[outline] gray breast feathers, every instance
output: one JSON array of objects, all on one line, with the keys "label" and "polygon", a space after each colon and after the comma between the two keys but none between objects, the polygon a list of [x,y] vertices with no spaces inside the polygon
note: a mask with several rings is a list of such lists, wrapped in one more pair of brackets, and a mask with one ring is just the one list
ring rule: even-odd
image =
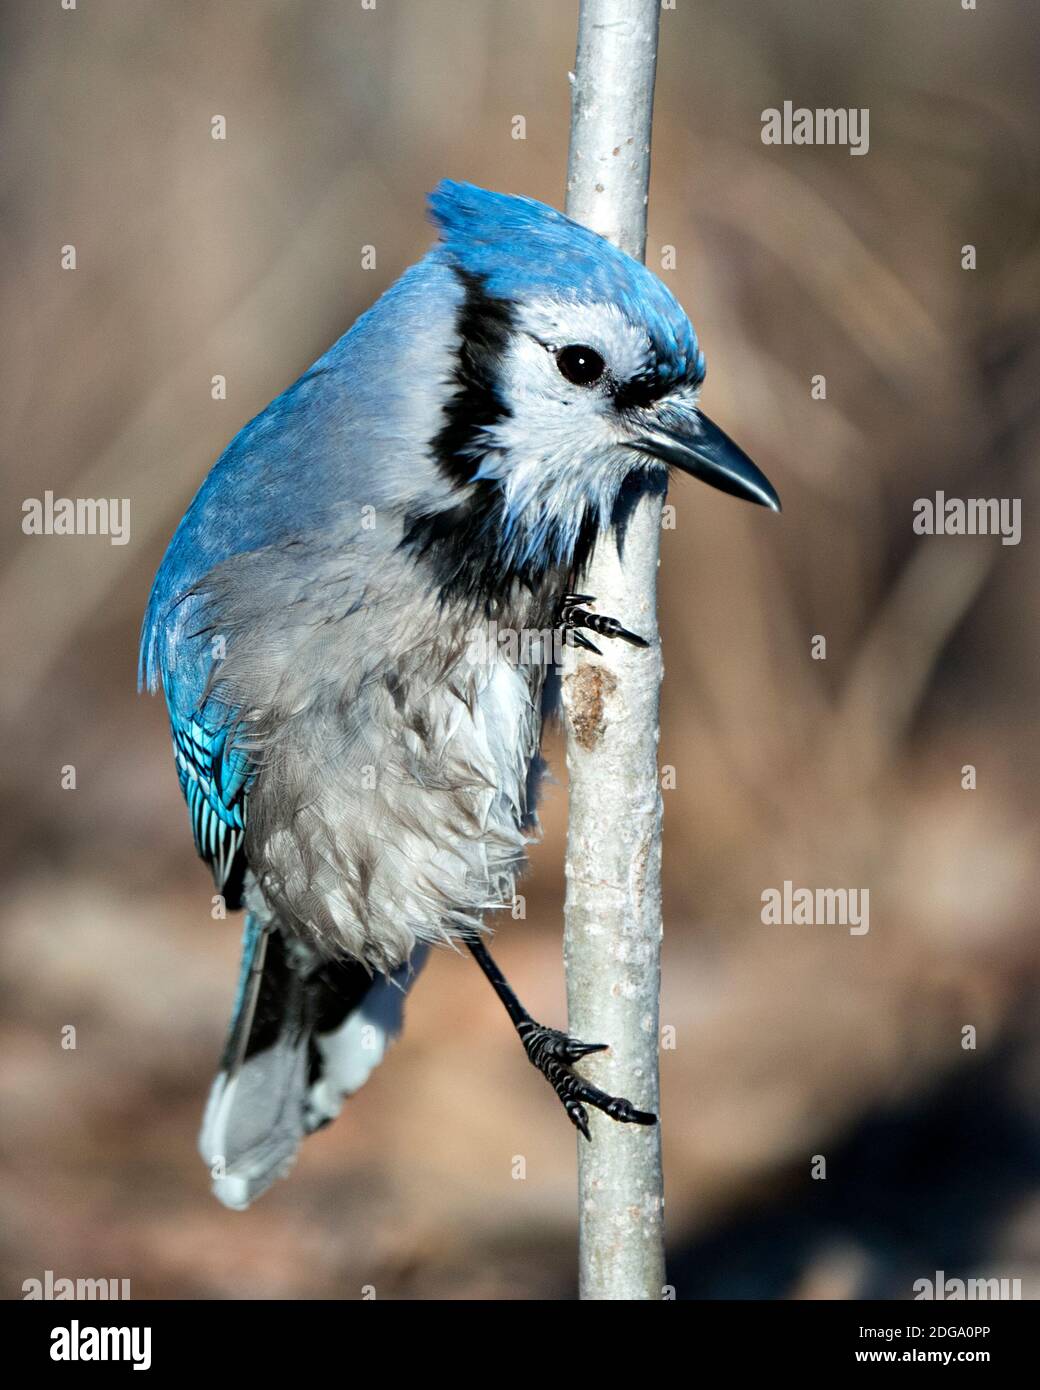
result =
[{"label": "gray breast feathers", "polygon": [[238,741],[248,747],[259,771],[250,793],[245,852],[267,901],[286,925],[328,952],[349,955],[384,973],[405,963],[418,942],[444,941],[479,928],[483,911],[511,902],[532,819],[531,776],[540,738],[542,669],[512,663],[498,646],[474,638],[477,619],[441,606],[414,565],[392,552],[349,567],[340,548],[322,553],[309,546],[304,565],[292,550],[242,557],[208,581],[209,623],[225,636],[226,656],[217,674],[216,693],[242,717]]}]

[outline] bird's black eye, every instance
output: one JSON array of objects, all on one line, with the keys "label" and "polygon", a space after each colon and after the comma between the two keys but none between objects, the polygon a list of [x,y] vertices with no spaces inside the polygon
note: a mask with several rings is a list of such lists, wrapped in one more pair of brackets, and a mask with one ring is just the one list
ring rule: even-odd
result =
[{"label": "bird's black eye", "polygon": [[571,345],[560,349],[556,354],[556,361],[561,374],[571,383],[581,386],[589,386],[599,380],[605,369],[605,362],[598,352],[586,345]]}]

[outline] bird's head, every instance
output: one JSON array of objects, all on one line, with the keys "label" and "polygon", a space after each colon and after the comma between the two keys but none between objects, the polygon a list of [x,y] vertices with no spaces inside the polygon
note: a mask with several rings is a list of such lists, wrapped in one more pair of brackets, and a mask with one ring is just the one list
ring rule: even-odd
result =
[{"label": "bird's head", "polygon": [[687,472],[728,493],[780,510],[776,493],[754,463],[698,410],[698,393],[705,374],[704,358],[687,315],[664,284],[642,265],[599,236],[544,204],[445,180],[430,196],[430,211],[442,237],[431,258],[449,267],[460,288],[453,369],[440,425],[430,444],[441,471],[486,517],[483,528],[504,562],[517,571],[572,562],[577,548],[609,524],[623,483],[634,473],[663,475],[671,467]]}]

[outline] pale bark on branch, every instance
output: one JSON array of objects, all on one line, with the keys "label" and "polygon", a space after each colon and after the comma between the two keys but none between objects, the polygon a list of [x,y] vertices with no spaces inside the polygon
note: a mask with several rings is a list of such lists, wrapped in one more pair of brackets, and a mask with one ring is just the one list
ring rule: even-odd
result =
[{"label": "pale bark on branch", "polygon": [[[565,952],[570,1033],[585,1040],[608,1042],[611,1050],[583,1061],[582,1072],[598,1085],[644,1109],[659,1111],[658,1050],[661,923],[661,801],[657,765],[659,695],[662,667],[656,620],[656,582],[663,495],[641,496],[625,526],[622,556],[611,538],[598,545],[581,587],[597,597],[597,609],[651,640],[646,652],[620,642],[604,643],[604,655],[569,654],[563,680],[569,786]],[[637,258],[644,258],[653,98],[660,0],[581,0],[573,94],[566,211]],[[583,1299],[660,1299],[664,1282],[663,1199],[660,1128],[619,1124],[592,1110],[590,1143],[579,1137],[580,1294]]]}]

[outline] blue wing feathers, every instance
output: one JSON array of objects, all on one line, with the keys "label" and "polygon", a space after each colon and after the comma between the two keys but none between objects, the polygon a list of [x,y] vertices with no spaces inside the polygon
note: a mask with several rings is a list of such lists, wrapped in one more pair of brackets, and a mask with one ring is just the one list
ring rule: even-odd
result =
[{"label": "blue wing feathers", "polygon": [[181,789],[188,806],[196,847],[201,857],[212,866],[217,889],[226,893],[230,887],[237,899],[237,881],[241,875],[241,854],[247,813],[251,768],[248,756],[234,748],[227,726],[214,730],[207,727],[196,714],[186,719],[171,718],[174,752]]}]

